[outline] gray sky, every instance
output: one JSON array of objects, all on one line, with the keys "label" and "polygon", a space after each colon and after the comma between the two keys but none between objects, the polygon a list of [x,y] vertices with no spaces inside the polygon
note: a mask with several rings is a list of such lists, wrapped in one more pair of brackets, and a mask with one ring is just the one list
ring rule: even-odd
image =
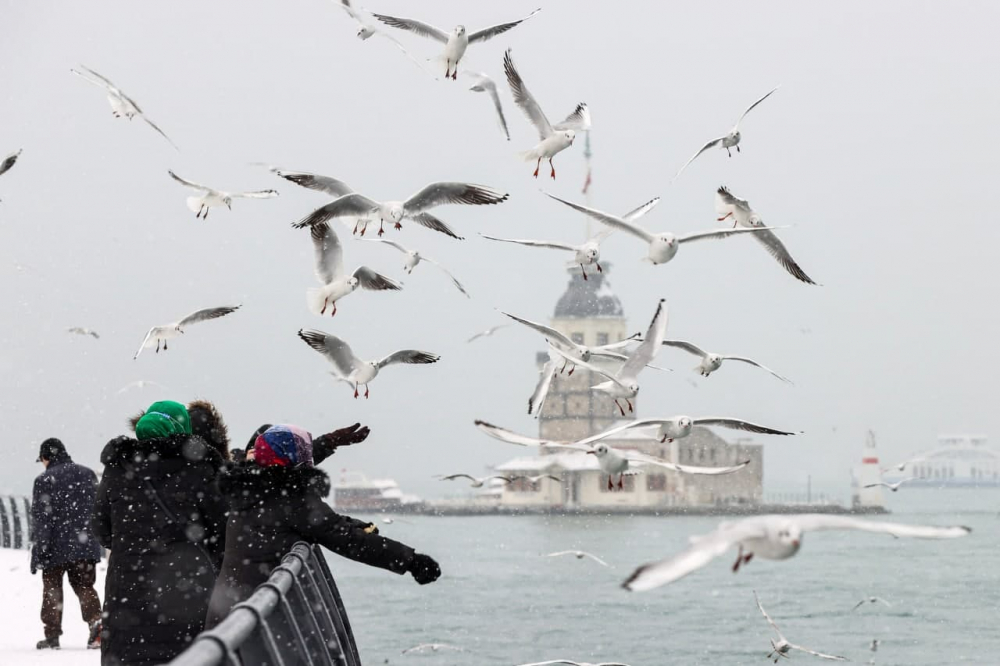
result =
[{"label": "gray sky", "polygon": [[[658,297],[669,299],[670,333],[720,351],[751,355],[795,380],[792,388],[748,368],[726,368],[694,390],[685,380],[695,359],[665,351],[658,361],[679,371],[645,375],[639,416],[724,414],[808,433],[795,439],[766,439],[766,490],[792,489],[812,474],[814,485],[847,494],[847,468],[859,460],[865,429],[877,430],[884,459],[931,446],[938,432],[997,432],[994,382],[998,372],[995,251],[1000,229],[987,215],[998,170],[1000,98],[993,80],[1000,64],[994,31],[1000,10],[994,3],[626,3],[581,10],[578,2],[548,0],[533,20],[468,52],[464,67],[486,71],[500,82],[513,141],[503,142],[486,96],[466,92],[467,84],[433,81],[382,40],[358,41],[351,21],[330,1],[0,2],[0,154],[23,147],[21,162],[0,180],[0,291],[6,324],[0,332],[0,411],[7,437],[0,491],[28,492],[40,439],[59,435],[79,461],[94,465],[105,441],[124,430],[124,418],[158,398],[211,398],[223,411],[238,446],[260,422],[294,422],[317,432],[359,421],[372,426],[372,438],[326,464],[395,477],[408,490],[431,495],[444,492],[433,473],[474,471],[521,452],[481,436],[471,425],[477,416],[529,433],[537,427],[523,409],[536,377],[537,335],[516,329],[469,346],[466,337],[501,320],[494,306],[544,321],[568,281],[558,253],[491,244],[476,233],[580,241],[586,221],[538,192],[539,188],[582,202],[582,142],[557,157],[558,181],[530,178],[533,167],[514,158],[537,141],[502,83],[502,50],[511,45],[523,78],[551,117],[563,117],[579,100],[589,103],[595,120],[593,206],[618,213],[659,195],[664,202],[642,222],[650,229],[680,232],[714,227],[713,189],[726,183],[775,225],[796,259],[823,287],[800,285],[749,238],[687,246],[666,266],[643,265],[641,243],[617,233],[603,247],[613,283],[635,330],[646,324]],[[405,278],[395,250],[352,240],[339,227],[348,265],[367,264],[407,283],[401,294],[356,294],[342,303],[335,320],[315,318],[305,307],[305,289],[314,286],[309,235],[288,225],[328,200],[246,165],[255,160],[336,176],[375,198],[403,198],[431,180],[466,180],[505,189],[512,197],[500,207],[441,208],[440,215],[468,238],[460,243],[412,225],[391,235],[449,266],[474,296],[469,302],[428,266]],[[327,375],[325,362],[294,335],[304,326],[342,335],[363,358],[410,346],[442,354],[438,365],[389,369],[372,386],[372,399],[356,401]],[[375,1],[368,8],[450,27],[461,20],[472,28],[520,17],[536,4]],[[234,303],[244,308],[227,319],[197,326],[165,354],[131,357],[147,329],[203,307]],[[166,170],[227,190],[278,188],[278,200],[244,201],[197,221],[184,205],[189,191],[167,178]],[[81,62],[114,80],[179,144],[179,154],[141,122],[113,119],[103,94],[68,71]],[[670,177],[701,144],[727,130],[747,105],[779,82],[784,86],[745,120],[741,155],[708,152],[671,186]],[[116,394],[135,379],[157,380],[173,391]],[[414,53],[437,55],[434,42],[397,33]],[[66,335],[71,325],[100,331],[100,341]]]}]

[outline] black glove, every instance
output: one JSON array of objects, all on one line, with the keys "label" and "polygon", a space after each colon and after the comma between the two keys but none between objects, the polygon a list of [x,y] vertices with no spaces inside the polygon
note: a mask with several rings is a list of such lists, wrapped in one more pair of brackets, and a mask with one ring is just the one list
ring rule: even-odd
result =
[{"label": "black glove", "polygon": [[437,562],[429,556],[424,554],[415,553],[411,561],[408,569],[418,584],[423,585],[436,581],[441,576],[441,569]]},{"label": "black glove", "polygon": [[367,426],[362,427],[360,423],[356,423],[351,426],[334,431],[326,435],[330,440],[330,444],[333,449],[342,446],[347,446],[365,441],[371,432]]}]

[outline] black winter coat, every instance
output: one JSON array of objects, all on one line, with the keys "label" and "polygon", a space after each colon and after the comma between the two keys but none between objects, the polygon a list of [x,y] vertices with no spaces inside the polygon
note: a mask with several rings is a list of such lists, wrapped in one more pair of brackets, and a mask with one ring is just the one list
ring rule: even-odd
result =
[{"label": "black winter coat", "polygon": [[202,629],[217,570],[221,563],[226,508],[215,481],[222,464],[221,456],[196,436],[176,435],[140,441],[122,436],[108,443],[102,454],[105,471],[98,490],[93,519],[94,530],[101,543],[111,551],[106,581],[101,666],[143,666],[170,662]]},{"label": "black winter coat", "polygon": [[98,562],[101,555],[100,546],[91,529],[91,516],[97,489],[97,477],[93,470],[73,462],[68,455],[50,462],[46,470],[35,479],[31,511],[34,539],[31,556],[31,571],[81,561]]},{"label": "black winter coat", "polygon": [[365,534],[364,528],[368,523],[337,514],[324,500],[330,490],[330,482],[325,472],[315,468],[262,467],[252,464],[231,467],[220,477],[219,486],[229,503],[229,516],[226,528],[225,555],[221,573],[212,596],[205,628],[211,628],[220,622],[235,604],[248,598],[257,586],[266,581],[270,573],[296,542],[304,541],[321,545],[338,554],[359,562],[402,574],[408,570],[415,551],[403,544],[375,534]]}]

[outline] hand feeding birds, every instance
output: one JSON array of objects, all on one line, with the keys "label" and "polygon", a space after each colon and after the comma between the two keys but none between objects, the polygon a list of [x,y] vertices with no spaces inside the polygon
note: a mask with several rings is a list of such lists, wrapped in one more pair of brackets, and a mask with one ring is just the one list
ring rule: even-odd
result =
[{"label": "hand feeding birds", "polygon": [[168,174],[176,181],[187,187],[200,191],[200,196],[192,196],[187,198],[187,206],[191,211],[196,213],[196,218],[207,219],[210,208],[225,206],[231,211],[232,198],[268,199],[278,196],[278,192],[272,189],[246,192],[230,192],[219,190],[192,182],[178,176],[172,170],[168,170]]},{"label": "hand feeding birds", "polygon": [[324,222],[311,226],[310,233],[314,248],[316,277],[323,286],[307,290],[307,305],[314,314],[324,315],[329,307],[331,317],[337,314],[337,302],[360,288],[371,291],[398,291],[403,288],[394,281],[365,266],[358,266],[350,276],[344,271],[343,249],[338,236],[328,223]]}]

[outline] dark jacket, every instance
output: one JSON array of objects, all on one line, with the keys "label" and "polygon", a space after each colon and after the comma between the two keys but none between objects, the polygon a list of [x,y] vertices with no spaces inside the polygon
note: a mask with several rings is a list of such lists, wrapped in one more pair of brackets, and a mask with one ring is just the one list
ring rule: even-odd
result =
[{"label": "dark jacket", "polygon": [[79,561],[98,562],[101,554],[100,547],[91,529],[90,519],[97,489],[97,477],[93,470],[73,462],[69,456],[64,454],[50,462],[46,470],[35,479],[32,503],[32,520],[34,539],[31,556],[31,572],[42,569]]},{"label": "dark jacket", "polygon": [[272,570],[297,541],[319,544],[338,554],[353,560],[401,574],[407,572],[415,551],[400,543],[363,530],[368,523],[337,514],[324,500],[330,490],[330,482],[325,472],[315,468],[262,467],[252,464],[232,466],[220,478],[219,487],[228,500],[230,511],[226,529],[225,557],[221,573],[212,596],[206,627],[210,628],[220,622],[234,605],[250,596],[254,589],[266,580]]},{"label": "dark jacket", "polygon": [[101,543],[111,551],[106,581],[102,647],[102,666],[162,664],[179,654],[202,629],[217,569],[221,563],[226,507],[215,482],[223,460],[197,436],[177,435],[140,441],[123,436],[108,443],[100,457],[106,468],[98,490],[93,519],[94,530]]}]

